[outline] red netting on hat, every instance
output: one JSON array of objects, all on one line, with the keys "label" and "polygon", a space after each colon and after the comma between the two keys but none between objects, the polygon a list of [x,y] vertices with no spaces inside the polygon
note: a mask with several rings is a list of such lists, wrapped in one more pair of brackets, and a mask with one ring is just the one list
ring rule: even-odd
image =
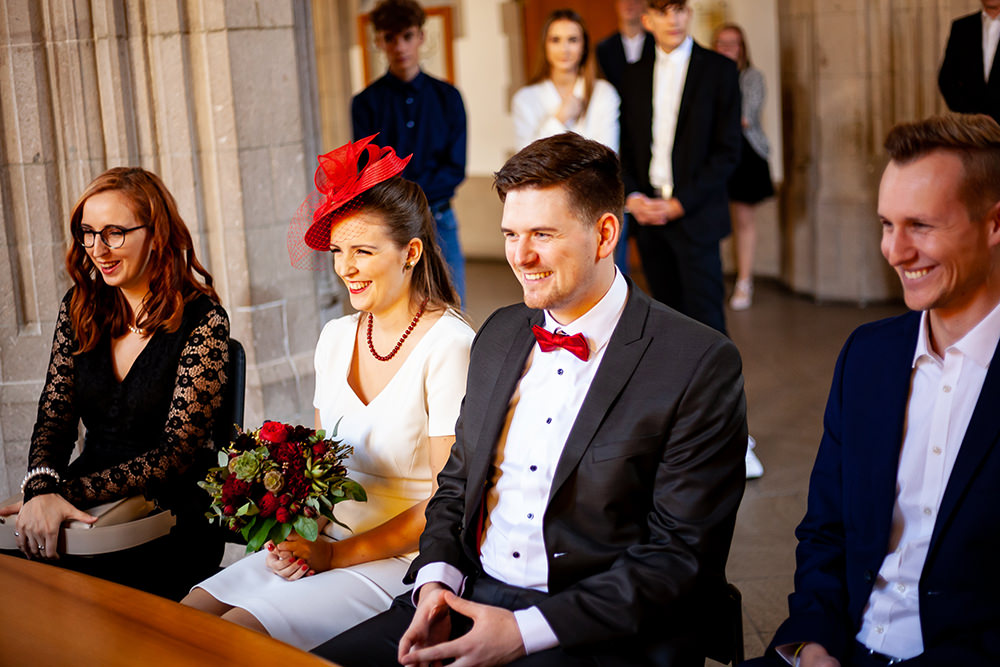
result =
[{"label": "red netting on hat", "polygon": [[370,145],[376,134],[355,142],[351,142],[317,158],[319,163],[314,179],[316,190],[309,194],[298,209],[289,226],[287,241],[290,260],[294,267],[311,270],[321,269],[325,261],[324,253],[329,250],[331,229],[360,209],[359,195],[375,185],[401,173],[413,155],[399,159],[393,148]]}]

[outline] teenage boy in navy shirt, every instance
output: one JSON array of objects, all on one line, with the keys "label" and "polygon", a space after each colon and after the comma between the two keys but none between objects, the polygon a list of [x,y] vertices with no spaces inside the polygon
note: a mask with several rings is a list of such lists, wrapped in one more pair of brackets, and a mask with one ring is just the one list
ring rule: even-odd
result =
[{"label": "teenage boy in navy shirt", "polygon": [[420,185],[426,195],[436,222],[437,239],[463,303],[465,299],[464,261],[458,236],[457,222],[450,204],[455,190],[465,177],[467,129],[464,105],[460,94],[454,86],[426,74],[420,69],[419,50],[424,41],[423,25],[427,14],[415,0],[382,0],[371,13],[377,45],[386,55],[389,65],[388,72],[352,99],[352,125],[355,140],[379,133],[376,144],[393,146],[399,155],[414,155],[402,175]]}]

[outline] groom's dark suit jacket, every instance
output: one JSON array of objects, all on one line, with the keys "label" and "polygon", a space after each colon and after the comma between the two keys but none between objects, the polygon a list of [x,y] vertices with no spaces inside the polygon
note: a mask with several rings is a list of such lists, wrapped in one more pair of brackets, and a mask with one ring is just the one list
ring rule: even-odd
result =
[{"label": "groom's dark suit jacket", "polygon": [[[726,338],[650,299],[629,282],[629,298],[556,467],[543,525],[549,572],[549,596],[538,605],[564,648],[586,650],[587,642],[645,639],[683,633],[701,618],[698,605],[705,605],[722,584],[736,513],[744,488],[744,456],[747,438],[741,362],[735,346]],[[477,539],[477,525],[497,444],[511,400],[535,341],[529,327],[543,322],[543,313],[518,304],[495,312],[480,329],[472,348],[467,387],[451,456],[439,477],[439,489],[427,507],[427,523],[409,579],[426,563],[446,561],[470,577],[480,573]]]},{"label": "groom's dark suit jacket", "polygon": [[953,21],[943,61],[939,73],[938,81],[940,90],[950,110],[962,113],[986,113],[1000,123],[1000,67],[997,60],[1000,49],[994,59],[988,82],[984,75],[982,39],[982,26],[981,11]]},{"label": "groom's dark suit jacket", "polygon": [[[824,433],[811,479],[807,514],[796,533],[799,540],[794,593],[789,597],[790,617],[779,629],[771,647],[816,640],[843,662],[860,627],[862,615],[888,547],[895,498],[898,461],[902,445],[913,358],[919,327],[920,313],[910,314],[866,325],[855,331],[846,343],[838,360],[824,420]],[[997,575],[1000,544],[1000,357],[995,353],[941,502],[919,586],[920,617],[925,653],[903,665],[1000,665],[1000,579]]]}]

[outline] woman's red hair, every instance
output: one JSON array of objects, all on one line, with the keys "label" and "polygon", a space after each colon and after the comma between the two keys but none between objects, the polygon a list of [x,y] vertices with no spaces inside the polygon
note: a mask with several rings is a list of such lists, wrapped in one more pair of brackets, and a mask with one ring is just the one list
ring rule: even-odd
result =
[{"label": "woman's red hair", "polygon": [[129,306],[118,288],[108,286],[100,276],[85,249],[78,241],[81,237],[81,220],[85,203],[93,195],[107,191],[116,191],[126,198],[137,220],[151,229],[150,253],[146,269],[149,275],[149,292],[144,299],[137,326],[151,332],[161,329],[172,333],[180,326],[185,303],[202,293],[219,303],[211,276],[196,258],[191,235],[179,213],[174,199],[164,184],[155,174],[136,167],[118,167],[107,170],[90,183],[75,205],[71,214],[70,227],[74,241],[66,254],[66,268],[75,286],[70,303],[70,316],[77,343],[76,355],[94,349],[105,330],[113,337],[124,335],[132,318]]}]

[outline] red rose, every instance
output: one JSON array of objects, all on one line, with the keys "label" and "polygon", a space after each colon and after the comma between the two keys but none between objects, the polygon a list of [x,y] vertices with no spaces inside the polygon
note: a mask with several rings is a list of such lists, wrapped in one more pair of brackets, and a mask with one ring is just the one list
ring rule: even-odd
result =
[{"label": "red rose", "polygon": [[320,458],[326,453],[327,449],[327,445],[323,442],[319,442],[314,444],[312,448],[313,456],[316,458]]},{"label": "red rose", "polygon": [[258,504],[259,512],[259,516],[266,519],[275,515],[276,510],[280,507],[278,499],[272,492],[266,492],[263,496]]},{"label": "red rose", "polygon": [[236,507],[232,505],[225,505],[222,512],[226,515],[231,516],[235,515],[236,511]]},{"label": "red rose", "polygon": [[288,436],[288,427],[282,423],[271,421],[266,421],[262,427],[259,436],[261,440],[273,443],[282,443],[286,441]]},{"label": "red rose", "polygon": [[289,523],[291,519],[291,515],[287,508],[279,507],[276,511],[275,516],[276,520],[280,523]]}]

